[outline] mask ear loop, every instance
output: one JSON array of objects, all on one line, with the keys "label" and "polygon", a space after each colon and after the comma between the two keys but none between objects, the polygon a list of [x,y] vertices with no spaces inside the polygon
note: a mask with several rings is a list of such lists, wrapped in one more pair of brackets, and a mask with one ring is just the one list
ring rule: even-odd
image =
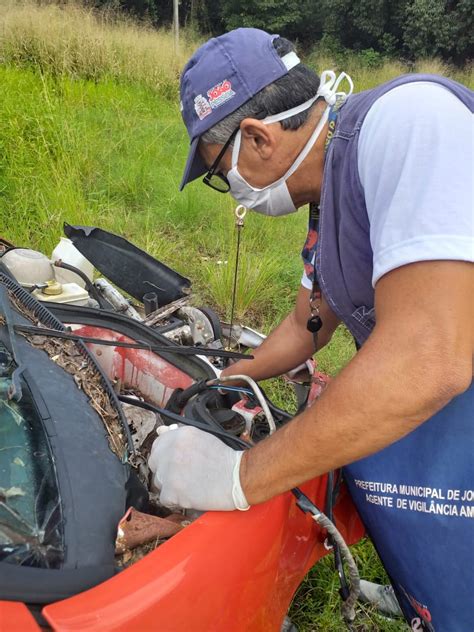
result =
[{"label": "mask ear loop", "polygon": [[342,81],[345,79],[349,83],[350,89],[351,90],[347,93],[343,93],[349,96],[353,93],[354,86],[353,82],[351,78],[347,73],[343,72],[338,76],[338,77],[333,87],[334,92],[337,93],[337,89]]},{"label": "mask ear loop", "polygon": [[[343,102],[352,94],[354,87],[351,77],[344,72],[342,72],[338,77],[333,86],[331,92],[328,96],[326,100],[329,105],[333,106],[339,101]],[[337,91],[337,89],[341,83],[345,79],[349,84],[350,89],[348,93],[341,91]]]},{"label": "mask ear loop", "polygon": [[333,86],[335,81],[336,81],[336,75],[334,71],[330,69],[326,69],[321,73],[320,82],[320,88],[324,88],[326,86],[331,87]]},{"label": "mask ear loop", "polygon": [[303,103],[288,110],[279,113],[274,115],[270,115],[261,121],[265,124],[271,124],[289,118],[298,114],[302,112],[311,107],[320,95],[317,93],[314,97]]},{"label": "mask ear loop", "polygon": [[241,131],[240,128],[235,137],[232,150],[231,162],[231,166],[233,169],[236,165],[237,167],[239,152],[240,152],[241,138]]},{"label": "mask ear loop", "polygon": [[327,122],[329,113],[329,107],[326,108],[316,126],[316,127],[310,137],[293,164],[283,176],[278,180],[281,181],[285,180],[288,178],[295,172],[304,160],[310,151],[320,134],[324,126]]},{"label": "mask ear loop", "polygon": [[[296,115],[310,108],[321,95],[318,90],[315,96],[303,103],[290,109],[267,117],[261,120],[266,125],[281,121]],[[239,130],[236,135],[234,142],[232,153],[231,162],[232,167],[237,166],[241,142],[241,131]]]},{"label": "mask ear loop", "polygon": [[320,85],[315,96],[303,103],[285,111],[265,117],[262,121],[265,124],[269,124],[290,118],[310,108],[314,104],[317,99],[321,97],[325,98],[333,92],[334,88],[333,88],[336,78],[334,71],[330,70],[324,70],[321,76]]},{"label": "mask ear loop", "polygon": [[336,80],[336,76],[334,71],[330,70],[326,70],[322,72],[320,80],[320,85],[317,92],[317,96],[323,97],[327,103],[333,93],[333,87]]}]

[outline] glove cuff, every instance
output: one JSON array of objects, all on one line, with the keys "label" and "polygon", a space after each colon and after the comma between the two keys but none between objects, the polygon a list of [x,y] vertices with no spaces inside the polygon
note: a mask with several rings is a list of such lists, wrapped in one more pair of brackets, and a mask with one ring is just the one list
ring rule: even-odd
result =
[{"label": "glove cuff", "polygon": [[232,474],[232,495],[233,501],[237,510],[242,511],[247,511],[250,507],[241,486],[240,479],[240,465],[244,452],[242,451],[236,451],[236,456]]}]

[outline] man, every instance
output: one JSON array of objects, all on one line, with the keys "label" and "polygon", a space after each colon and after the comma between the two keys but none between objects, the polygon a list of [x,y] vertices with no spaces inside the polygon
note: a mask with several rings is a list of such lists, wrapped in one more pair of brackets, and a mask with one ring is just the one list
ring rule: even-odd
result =
[{"label": "man", "polygon": [[267,439],[245,453],[233,451],[208,434],[187,427],[166,433],[156,440],[150,461],[164,503],[204,509],[242,510],[342,465],[353,499],[387,569],[411,628],[451,632],[474,630],[473,502],[474,474],[471,456],[474,434],[472,373],[473,333],[472,264],[473,259],[472,136],[473,92],[453,82],[436,76],[405,76],[366,92],[348,97],[342,90],[343,83],[328,71],[320,79],[300,62],[289,41],[254,29],[239,29],[205,43],[185,66],[181,82],[182,114],[192,142],[181,187],[203,174],[205,182],[258,212],[274,216],[289,213],[306,204],[320,204],[319,239],[314,212],[304,252],[305,271],[294,309],[256,352],[254,360],[237,362],[223,373],[228,376],[244,373],[258,380],[281,374],[300,364],[328,341],[340,321],[345,323],[361,349],[313,406]]}]

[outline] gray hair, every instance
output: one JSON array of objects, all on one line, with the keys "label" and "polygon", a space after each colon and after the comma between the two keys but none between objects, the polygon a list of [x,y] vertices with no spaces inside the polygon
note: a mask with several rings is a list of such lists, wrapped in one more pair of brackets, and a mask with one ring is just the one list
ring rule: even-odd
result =
[{"label": "gray hair", "polygon": [[[305,65],[301,63],[291,69],[287,74],[264,88],[248,101],[207,131],[201,137],[201,141],[207,144],[216,144],[223,145],[240,125],[245,118],[253,118],[277,114],[292,108],[312,98],[317,92],[320,81],[318,75]],[[306,121],[315,104],[300,113],[280,122],[283,128],[295,130],[302,126]],[[287,39],[278,37],[272,42],[280,58],[294,50],[293,44]]]}]

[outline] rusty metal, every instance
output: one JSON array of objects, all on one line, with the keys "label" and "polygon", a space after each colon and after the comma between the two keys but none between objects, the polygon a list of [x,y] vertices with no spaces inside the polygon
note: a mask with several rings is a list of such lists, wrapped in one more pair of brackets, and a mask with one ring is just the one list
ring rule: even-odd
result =
[{"label": "rusty metal", "polygon": [[185,296],[181,298],[176,300],[171,303],[160,308],[149,314],[143,321],[144,324],[151,327],[155,326],[156,324],[169,317],[179,309],[187,304],[190,300],[190,296]]},{"label": "rusty metal", "polygon": [[127,551],[150,542],[166,539],[174,535],[184,528],[189,522],[181,515],[176,517],[162,518],[148,514],[143,513],[131,507],[130,507],[119,523],[115,545],[116,554],[122,555]]}]

